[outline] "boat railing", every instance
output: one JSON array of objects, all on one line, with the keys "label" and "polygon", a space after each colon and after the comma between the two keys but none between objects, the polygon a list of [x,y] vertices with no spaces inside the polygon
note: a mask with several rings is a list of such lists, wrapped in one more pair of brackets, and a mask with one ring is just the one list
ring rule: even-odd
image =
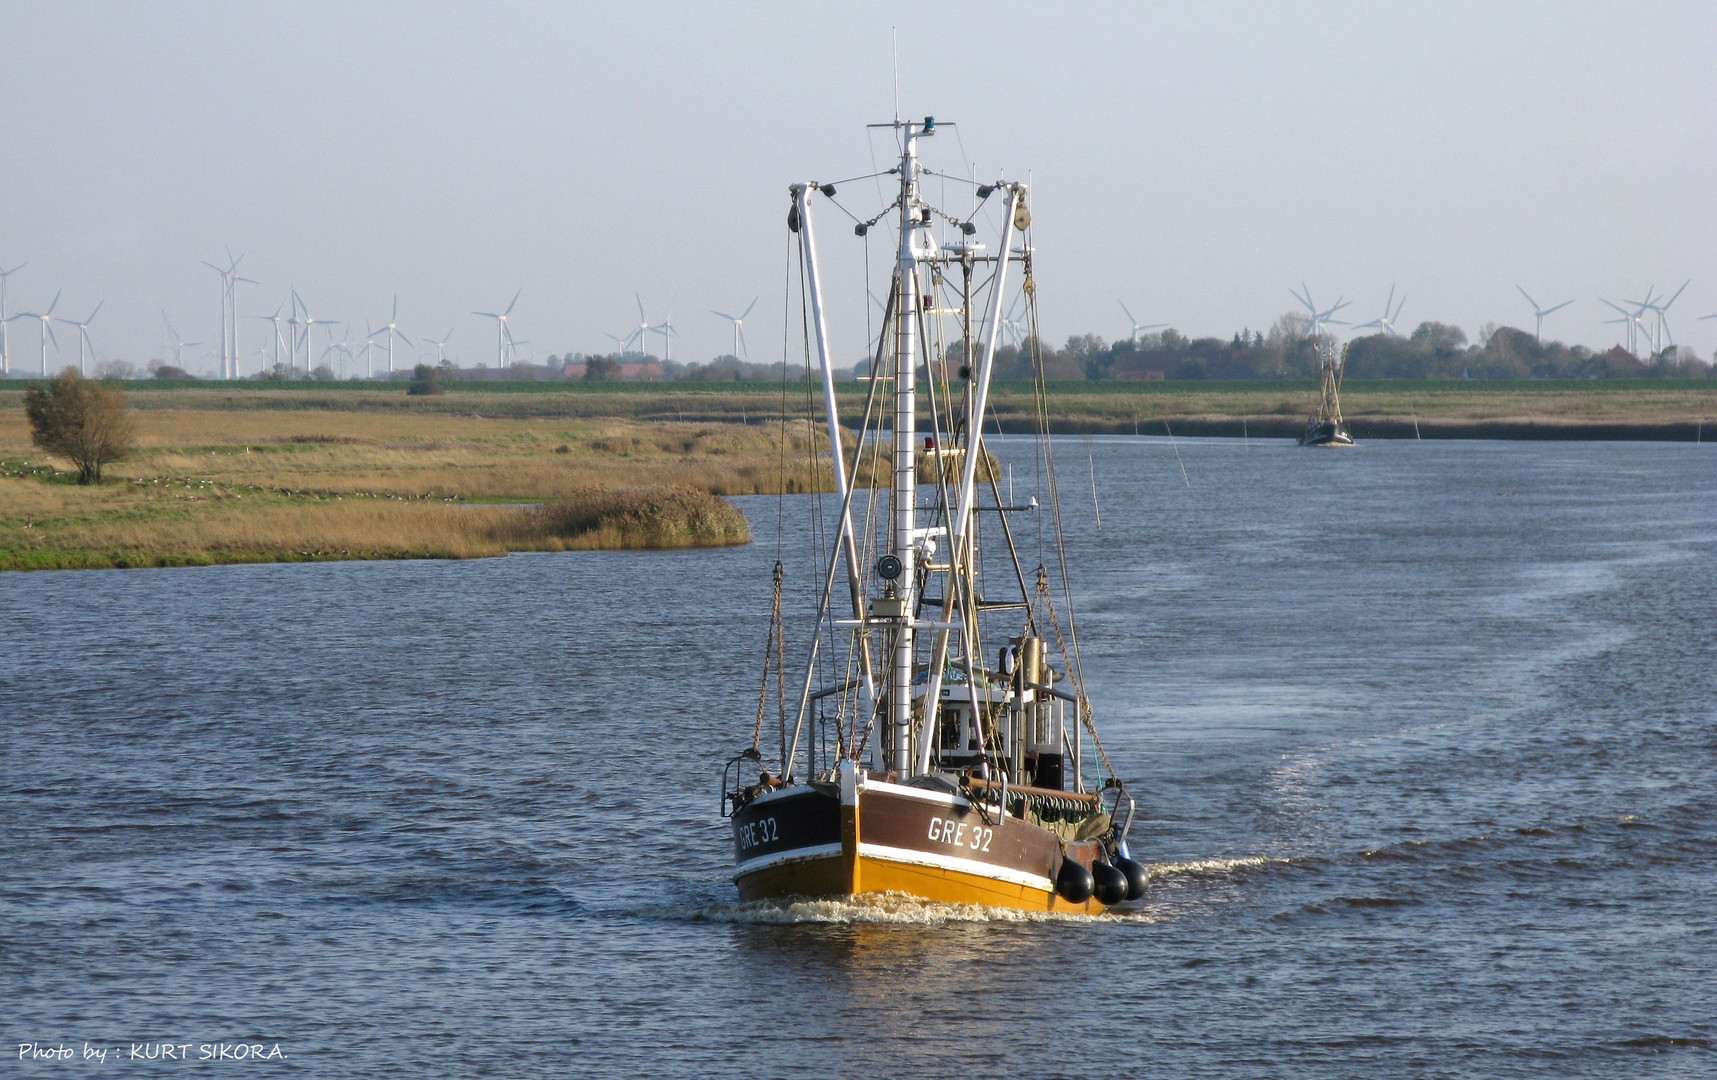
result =
[{"label": "boat railing", "polygon": [[1018,798],[1037,809],[1050,809],[1064,813],[1088,813],[1101,807],[1101,793],[1085,793],[992,781],[982,777],[970,776],[964,780],[969,791],[985,796],[994,793],[998,798],[1009,801]]},{"label": "boat railing", "polygon": [[[1128,838],[1136,811],[1136,801],[1117,779],[1111,778],[1104,790],[1114,790],[1116,794],[1113,807],[1110,812],[1111,821],[1118,821],[1123,800],[1127,808],[1124,822],[1120,822],[1114,826],[1114,838],[1117,849],[1122,857],[1130,857],[1128,849]],[[1099,799],[1103,793],[1098,792]]]},{"label": "boat railing", "polygon": [[760,789],[772,790],[784,783],[783,779],[772,775],[763,769],[756,784],[743,785],[743,763],[749,761],[762,768],[761,755],[754,749],[747,749],[726,762],[723,769],[720,793],[721,813],[724,818],[730,817],[757,795]]}]

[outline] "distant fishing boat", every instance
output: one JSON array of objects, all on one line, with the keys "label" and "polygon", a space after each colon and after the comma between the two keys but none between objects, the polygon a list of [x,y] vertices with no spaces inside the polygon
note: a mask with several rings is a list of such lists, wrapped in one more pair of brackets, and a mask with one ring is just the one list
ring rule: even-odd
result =
[{"label": "distant fishing boat", "polygon": [[1297,440],[1299,446],[1353,446],[1354,442],[1341,415],[1339,393],[1341,378],[1345,366],[1346,346],[1342,351],[1339,362],[1332,345],[1320,343],[1320,387],[1316,411]]},{"label": "distant fishing boat", "polygon": [[[785,664],[779,564],[762,693],[749,748],[729,760],[723,774],[724,812],[732,826],[737,890],[742,900],[897,893],[922,900],[1049,912],[1094,913],[1142,896],[1147,876],[1126,845],[1134,807],[1097,738],[1080,666],[1079,642],[1059,544],[1062,530],[1047,429],[1038,432],[1042,502],[1004,500],[981,435],[1005,301],[1024,297],[1026,326],[1037,326],[1027,187],[1011,180],[983,184],[921,167],[918,144],[940,130],[934,118],[877,125],[898,140],[898,165],[853,187],[863,192],[882,179],[890,201],[870,219],[850,212],[859,238],[893,214],[893,269],[853,462],[845,461],[813,228],[813,205],[838,196],[834,184],[792,184],[788,225],[796,235],[807,339],[814,336],[839,512],[817,535],[828,536],[816,619],[803,670],[789,682]],[[772,663],[778,738],[766,766],[763,734]],[[874,475],[889,475],[888,499],[859,482],[861,460],[868,454]],[[966,203],[966,210],[930,202],[922,180]],[[1040,358],[1034,355],[1040,427],[1047,427]],[[1032,547],[1015,546],[1015,528],[1031,530]],[[930,429],[920,433],[920,381]]]}]

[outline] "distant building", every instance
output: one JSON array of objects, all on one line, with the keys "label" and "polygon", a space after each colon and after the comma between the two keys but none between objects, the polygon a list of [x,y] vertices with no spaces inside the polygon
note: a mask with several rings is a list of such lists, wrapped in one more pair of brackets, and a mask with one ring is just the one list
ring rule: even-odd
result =
[{"label": "distant building", "polygon": [[1164,381],[1166,377],[1163,358],[1154,357],[1149,360],[1142,354],[1128,353],[1118,358],[1111,369],[1111,378],[1123,381]]},{"label": "distant building", "polygon": [[1608,362],[1611,372],[1615,374],[1645,374],[1650,372],[1652,367],[1618,344],[1604,354]]}]

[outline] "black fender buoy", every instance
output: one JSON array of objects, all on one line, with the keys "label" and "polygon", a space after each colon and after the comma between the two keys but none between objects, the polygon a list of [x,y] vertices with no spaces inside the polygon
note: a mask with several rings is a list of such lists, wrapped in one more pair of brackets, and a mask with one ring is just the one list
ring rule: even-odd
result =
[{"label": "black fender buoy", "polygon": [[1056,892],[1064,899],[1073,904],[1083,904],[1093,896],[1094,880],[1091,872],[1071,858],[1064,857],[1056,878]]},{"label": "black fender buoy", "polygon": [[1107,861],[1098,860],[1093,863],[1091,874],[1094,880],[1094,896],[1106,906],[1121,903],[1127,898],[1128,882],[1126,875],[1119,869]]},{"label": "black fender buoy", "polygon": [[1125,876],[1127,883],[1126,900],[1131,901],[1141,898],[1144,894],[1148,885],[1148,874],[1142,864],[1123,856],[1113,860],[1113,865]]}]

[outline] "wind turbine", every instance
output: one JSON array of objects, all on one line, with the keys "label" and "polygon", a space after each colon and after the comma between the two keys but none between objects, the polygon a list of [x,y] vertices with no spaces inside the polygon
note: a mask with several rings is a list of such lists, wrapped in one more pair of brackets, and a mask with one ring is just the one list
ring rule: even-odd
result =
[{"label": "wind turbine", "polygon": [[1321,333],[1325,325],[1346,325],[1345,321],[1330,318],[1337,312],[1351,303],[1338,297],[1337,302],[1329,308],[1321,310],[1314,303],[1304,282],[1302,282],[1302,293],[1290,290],[1297,299],[1308,308],[1310,315],[1309,334],[1314,337]]},{"label": "wind turbine", "polygon": [[[1643,301],[1634,301],[1624,300],[1623,303],[1635,305],[1634,317],[1637,321],[1643,317],[1647,311],[1652,309],[1658,300],[1654,283],[1647,291]],[[1639,330],[1643,332],[1645,328],[1643,322],[1638,324]]]},{"label": "wind turbine", "polygon": [[640,317],[640,322],[627,338],[628,347],[636,341],[640,352],[646,352],[646,347],[644,343],[645,335],[656,330],[650,323],[645,313],[641,300],[641,295],[635,292],[635,296]]},{"label": "wind turbine", "polygon": [[[1638,332],[1644,328],[1640,317],[1647,308],[1642,304],[1636,311],[1629,311],[1601,297],[1600,301],[1619,313],[1621,317],[1617,319],[1605,320],[1605,324],[1625,323],[1626,327],[1626,349],[1632,355],[1637,355],[1638,343]],[[1648,291],[1648,302],[1651,295]]]},{"label": "wind turbine", "polygon": [[1541,307],[1522,287],[1517,284],[1517,289],[1533,308],[1535,313],[1535,340],[1541,343],[1541,336],[1542,322],[1544,317],[1571,304],[1573,300],[1567,301],[1548,308]]},{"label": "wind turbine", "polygon": [[48,340],[52,339],[58,351],[57,338],[53,333],[50,324],[54,320],[53,312],[64,289],[58,291],[45,313],[21,312],[11,316],[10,320],[33,318],[40,320],[41,329],[40,374],[44,379],[47,375],[45,350]]},{"label": "wind turbine", "polygon": [[420,338],[421,342],[427,345],[434,345],[437,349],[437,365],[445,362],[445,346],[454,334],[454,328],[450,328],[446,335],[439,340],[430,338]]},{"label": "wind turbine", "polygon": [[[162,312],[164,322],[174,345],[174,366],[183,370],[182,361],[182,349],[186,347],[194,347],[202,344],[198,342],[184,342],[173,327],[163,307]],[[275,362],[278,366],[278,354]]]},{"label": "wind turbine", "polygon": [[78,368],[80,375],[85,375],[85,350],[87,345],[91,354],[93,354],[93,346],[89,339],[87,329],[105,301],[100,301],[92,311],[89,317],[80,322],[73,320],[62,320],[69,325],[77,327],[79,335],[79,355]]},{"label": "wind turbine", "polygon": [[337,320],[319,320],[312,317],[309,312],[307,307],[294,291],[292,296],[303,311],[304,316],[303,320],[306,367],[306,379],[311,375],[311,333],[313,326],[319,324],[329,327],[332,334],[331,327],[339,324]]},{"label": "wind turbine", "polygon": [[1669,330],[1666,317],[1667,310],[1679,297],[1690,282],[1689,278],[1667,301],[1660,303],[1651,301],[1648,293],[1648,301],[1641,305],[1640,314],[1649,309],[1656,313],[1656,326],[1653,353],[1661,353],[1665,337],[1673,346],[1673,337]]},{"label": "wind turbine", "polygon": [[390,322],[368,336],[373,337],[386,333],[387,337],[387,371],[391,377],[393,371],[393,341],[396,336],[410,346],[415,347],[407,336],[397,329],[397,293],[393,298],[393,306]]},{"label": "wind turbine", "polygon": [[225,379],[236,379],[238,370],[236,290],[237,283],[258,283],[251,279],[238,276],[236,270],[245,255],[233,256],[229,246],[226,250],[229,264],[225,269],[205,259],[204,264],[220,274],[222,293],[221,365],[220,378]]},{"label": "wind turbine", "polygon": [[[338,344],[335,340],[334,327],[347,325],[339,321],[319,321],[319,324],[324,326],[327,333],[328,339],[323,353],[318,354],[318,359],[326,360],[336,349]],[[342,341],[349,337],[349,329],[341,335]]]},{"label": "wind turbine", "polygon": [[[220,330],[221,378],[226,378],[229,307],[232,297],[232,286],[231,277],[236,268],[236,261],[227,270],[205,259],[203,264],[216,271],[220,278],[220,287],[221,325]],[[228,248],[229,259],[231,254]]]},{"label": "wind turbine", "polygon": [[1138,335],[1141,331],[1165,328],[1168,324],[1140,324],[1135,317],[1123,302],[1118,300],[1131,325],[1130,341],[1136,345]]},{"label": "wind turbine", "polygon": [[339,341],[335,341],[330,327],[329,342],[320,358],[324,360],[337,353],[343,358],[340,364],[339,379],[344,377],[346,362],[353,359],[353,350],[349,340],[350,330],[349,325]]},{"label": "wind turbine", "polygon": [[[252,317],[271,322],[274,334],[273,365],[277,370],[279,366],[279,357],[282,341],[280,329],[281,318],[280,309],[286,305],[286,301],[282,301],[282,304],[277,306],[276,312],[271,315]],[[296,320],[296,308],[294,307],[293,315],[291,321],[295,334]]]},{"label": "wind turbine", "polygon": [[736,359],[740,356],[740,350],[744,348],[748,357],[748,347],[743,336],[743,323],[755,306],[760,297],[755,297],[740,316],[736,317],[726,313],[712,310],[712,313],[732,323],[734,349],[732,353]]},{"label": "wind turbine", "polygon": [[301,324],[298,317],[299,305],[299,299],[294,288],[289,286],[290,312],[287,322],[288,326],[287,344],[289,345],[287,378],[291,379],[294,375],[298,340],[298,328]]},{"label": "wind turbine", "polygon": [[1028,327],[1017,319],[1021,309],[1027,298],[1022,291],[1016,297],[1007,314],[1000,320],[1002,328],[1009,338],[1009,343],[1016,347],[1022,344],[1025,338]]},{"label": "wind turbine", "polygon": [[373,379],[373,361],[372,354],[376,346],[369,333],[369,325],[366,320],[366,336],[361,347],[366,366],[366,379]]},{"label": "wind turbine", "polygon": [[661,333],[664,339],[664,350],[663,363],[668,364],[671,359],[671,338],[677,333],[673,328],[671,320],[671,307],[669,313],[662,323],[651,329],[655,332]]},{"label": "wind turbine", "polygon": [[0,378],[9,377],[11,370],[10,366],[9,347],[6,325],[9,320],[5,313],[7,281],[11,275],[24,267],[28,263],[21,263],[10,270],[0,270]]},{"label": "wind turbine", "polygon": [[508,319],[523,289],[515,293],[515,296],[504,311],[499,313],[474,311],[473,314],[497,320],[497,371],[505,367],[505,353],[506,347],[511,341],[511,337]]},{"label": "wind turbine", "polygon": [[[240,377],[239,370],[239,351],[237,339],[238,314],[236,296],[236,285],[240,283],[259,284],[256,280],[234,275],[229,288],[231,292],[231,339],[230,343],[231,359],[231,372],[229,377],[236,380]],[[233,264],[236,270],[236,259]]]},{"label": "wind turbine", "polygon": [[[1354,329],[1377,328],[1387,336],[1396,337],[1400,335],[1394,324],[1405,302],[1404,294],[1399,304],[1394,304],[1394,297],[1395,285],[1392,284],[1385,306],[1383,315],[1373,321],[1359,325]],[[1390,307],[1394,305],[1392,314]]]}]

